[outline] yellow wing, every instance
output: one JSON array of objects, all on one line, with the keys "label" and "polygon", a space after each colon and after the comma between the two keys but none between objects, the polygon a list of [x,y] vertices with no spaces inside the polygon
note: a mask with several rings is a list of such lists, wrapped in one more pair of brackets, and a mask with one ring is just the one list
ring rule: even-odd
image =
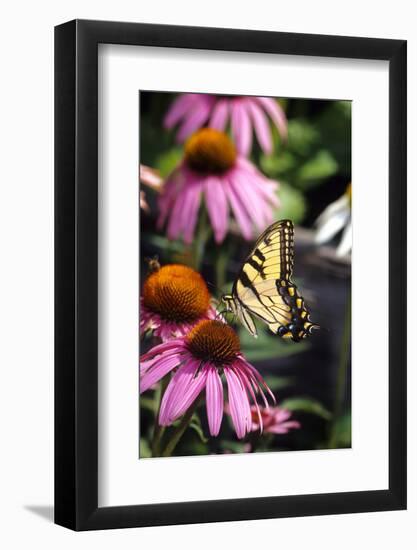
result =
[{"label": "yellow wing", "polygon": [[291,279],[293,269],[294,243],[294,234],[293,225],[290,220],[281,220],[268,227],[264,233],[258,239],[252,251],[243,264],[240,272],[233,286],[232,296],[243,323],[252,334],[256,335],[253,320],[247,321],[251,314],[264,321],[272,332],[282,337],[298,341],[308,336],[316,325],[310,321],[309,314],[303,299]]}]

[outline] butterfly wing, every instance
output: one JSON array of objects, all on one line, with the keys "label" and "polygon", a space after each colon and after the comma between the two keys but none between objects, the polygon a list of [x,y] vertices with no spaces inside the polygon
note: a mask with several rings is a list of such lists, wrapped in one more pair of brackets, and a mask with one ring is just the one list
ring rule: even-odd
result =
[{"label": "butterfly wing", "polygon": [[253,329],[248,327],[247,317],[251,314],[264,321],[272,332],[280,336],[298,341],[310,334],[313,326],[317,326],[310,322],[309,314],[303,299],[291,279],[293,270],[294,242],[294,231],[292,222],[288,220],[281,220],[268,227],[257,241],[252,251],[245,260],[238,276],[233,286],[232,295],[240,312],[240,317],[243,323],[250,332],[254,334]]}]

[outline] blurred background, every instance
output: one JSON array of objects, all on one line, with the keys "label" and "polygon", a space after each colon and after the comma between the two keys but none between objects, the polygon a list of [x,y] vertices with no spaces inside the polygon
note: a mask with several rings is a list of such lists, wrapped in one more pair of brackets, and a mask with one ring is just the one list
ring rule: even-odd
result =
[{"label": "blurred background", "polygon": [[[292,412],[292,417],[300,422],[300,428],[281,435],[250,436],[244,441],[237,440],[228,418],[223,419],[221,434],[209,439],[204,407],[199,408],[200,420],[186,433],[175,450],[176,455],[292,450],[351,447],[351,412],[350,309],[351,268],[350,252],[338,254],[343,227],[330,233],[324,243],[317,239],[321,218],[326,211],[328,219],[336,209],[333,205],[345,197],[351,181],[351,102],[333,101],[278,98],[278,103],[285,112],[288,123],[288,138],[284,141],[272,124],[273,154],[265,154],[254,139],[250,159],[264,175],[279,182],[278,194],[281,204],[274,214],[276,220],[290,218],[295,226],[295,256],[294,279],[310,310],[312,320],[322,328],[300,343],[288,342],[273,335],[262,324],[258,324],[259,338],[255,340],[242,326],[237,326],[244,355],[261,373],[274,393],[280,406]],[[151,167],[165,179],[181,161],[184,147],[175,140],[176,131],[163,129],[163,119],[177,94],[150,92],[140,92],[140,164]],[[181,240],[172,241],[156,228],[158,192],[142,185],[149,208],[141,213],[140,243],[141,281],[146,277],[147,269],[145,259],[158,256],[160,263],[191,263],[190,250]],[[220,282],[215,266],[218,247],[212,239],[208,242],[200,270],[214,296],[219,299],[222,292],[230,292],[233,281],[252,245],[232,229],[223,245],[228,251],[223,278]],[[147,457],[156,413],[152,391],[140,397],[140,457]],[[141,343],[141,354],[155,344],[154,338],[145,338]]]}]

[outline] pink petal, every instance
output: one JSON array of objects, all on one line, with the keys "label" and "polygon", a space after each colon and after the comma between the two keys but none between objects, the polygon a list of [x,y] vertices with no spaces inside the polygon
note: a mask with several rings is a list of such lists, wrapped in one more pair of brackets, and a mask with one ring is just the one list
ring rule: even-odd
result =
[{"label": "pink petal", "polygon": [[241,175],[239,179],[244,181],[243,187],[245,188],[246,192],[242,197],[242,201],[248,209],[248,202],[252,207],[252,217],[259,230],[263,230],[268,225],[272,223],[274,212],[272,207],[278,207],[280,204],[276,191],[278,186],[263,178],[256,175],[249,175],[247,176]]},{"label": "pink petal", "polygon": [[235,191],[233,183],[227,180],[224,183],[224,189],[231,206],[234,216],[239,226],[241,232],[243,236],[246,240],[252,240],[252,226],[250,218],[248,214],[242,204],[239,197]]},{"label": "pink petal", "polygon": [[139,171],[139,176],[140,182],[150,187],[155,190],[159,190],[163,184],[163,180],[159,174],[159,172],[145,165],[140,164]]},{"label": "pink petal", "polygon": [[243,438],[250,429],[251,425],[251,414],[249,401],[245,390],[242,386],[237,375],[235,373],[231,368],[225,368],[224,371],[228,386],[228,398],[231,416],[238,438]]},{"label": "pink petal", "polygon": [[[200,187],[195,185],[194,181],[191,179],[184,183],[184,185],[181,191],[175,198],[169,217],[169,221],[167,231],[168,238],[172,240],[178,238],[188,227],[188,233],[190,233],[189,223],[196,219],[196,210],[198,210],[198,204],[200,191]],[[194,230],[195,222],[191,229]],[[188,216],[192,216],[191,220]]]},{"label": "pink petal", "polygon": [[301,427],[300,423],[296,421],[290,421],[279,425],[274,425],[268,428],[268,432],[278,434],[284,434],[288,433],[289,430],[293,429],[297,429]]},{"label": "pink petal", "polygon": [[182,352],[185,345],[183,339],[176,339],[168,342],[162,343],[157,345],[152,348],[146,353],[140,357],[140,361],[146,361],[166,352],[169,351],[176,353]]},{"label": "pink petal", "polygon": [[188,200],[184,202],[182,215],[183,219],[183,226],[184,242],[187,244],[191,244],[193,238],[199,210],[200,204],[201,192],[203,187],[201,183],[194,182],[190,186],[188,193]]},{"label": "pink petal", "polygon": [[262,106],[271,118],[275,124],[282,138],[286,140],[288,133],[286,116],[282,108],[275,99],[271,98],[261,97],[256,97],[257,100]]},{"label": "pink petal", "polygon": [[[263,394],[263,389],[268,393],[274,403],[277,402],[274,395],[256,368],[251,365],[241,354],[236,360],[240,367],[240,368],[244,369],[247,373],[251,375],[262,396]],[[268,404],[266,404],[266,408],[268,408]]]},{"label": "pink petal", "polygon": [[274,421],[278,423],[279,422],[283,422],[287,420],[291,416],[291,412],[286,409],[278,409],[274,416]]},{"label": "pink petal", "polygon": [[239,157],[236,162],[235,169],[247,172],[246,179],[256,188],[256,192],[258,193],[269,202],[276,206],[279,206],[279,200],[276,193],[279,187],[278,182],[269,179],[256,169],[254,165],[247,159],[243,157]]},{"label": "pink petal", "polygon": [[[241,364],[237,361],[236,363],[239,367],[240,372],[245,373],[246,380],[249,382],[254,392],[259,393],[263,401],[265,409],[269,407],[266,397],[262,388],[255,377],[246,366]],[[260,420],[260,424],[262,424],[261,419]],[[260,415],[260,412],[257,414]]]},{"label": "pink petal", "polygon": [[210,434],[213,436],[217,436],[220,430],[223,414],[223,387],[221,379],[216,368],[210,365],[207,369],[206,398],[206,405]]},{"label": "pink petal", "polygon": [[229,113],[228,99],[219,99],[213,109],[211,117],[209,123],[209,127],[216,129],[220,131],[224,131],[227,121]]},{"label": "pink petal", "polygon": [[206,205],[210,220],[214,231],[215,240],[218,244],[223,241],[227,232],[228,220],[228,206],[227,199],[222,182],[218,177],[212,176],[206,178],[205,185],[205,189]]},{"label": "pink petal", "polygon": [[[258,418],[258,423],[256,429],[259,429],[262,433],[263,429],[263,421],[261,413],[256,397],[255,393],[254,388],[257,389],[256,384],[254,385],[250,375],[248,376],[242,369],[236,368],[235,371],[242,385],[250,395],[254,403],[254,410],[256,411]],[[247,431],[254,430],[254,424],[251,413],[251,423]],[[252,413],[252,407],[251,410]]]},{"label": "pink petal", "polygon": [[249,173],[259,175],[260,173],[252,162],[247,158],[243,156],[238,156],[235,162],[235,166],[237,166],[243,168],[249,172]]},{"label": "pink petal", "polygon": [[180,367],[169,384],[162,399],[159,418],[160,425],[169,425],[185,413],[188,408],[192,405],[205,385],[207,376],[207,372],[204,368],[196,375],[200,362],[189,359],[187,363]]},{"label": "pink petal", "polygon": [[273,148],[270,130],[266,117],[264,113],[258,105],[254,101],[248,102],[248,107],[253,121],[256,134],[259,143],[264,153],[268,154],[272,153]]},{"label": "pink petal", "polygon": [[202,97],[202,100],[198,102],[198,107],[193,109],[187,116],[182,124],[178,133],[176,137],[177,141],[182,142],[194,132],[204,125],[208,118],[212,107],[214,98],[208,96],[206,97]]},{"label": "pink petal", "polygon": [[163,341],[167,341],[182,336],[181,332],[179,329],[179,325],[175,323],[169,322],[164,321],[166,320],[162,320],[158,327],[154,331],[154,335],[160,337]]},{"label": "pink petal", "polygon": [[140,376],[143,376],[154,364],[156,359],[154,357],[153,359],[146,361],[141,361],[139,366],[140,370]]},{"label": "pink petal", "polygon": [[[206,319],[215,320],[222,322],[226,324],[227,324],[227,322],[224,316],[220,314],[220,312],[215,309],[216,308],[211,305],[210,305],[207,312],[205,316]],[[218,305],[216,306],[220,308],[220,304],[218,300],[214,299],[213,298],[213,303]]]},{"label": "pink petal", "polygon": [[278,186],[276,183],[272,183],[270,180],[266,180],[263,182],[258,181],[260,180],[250,179],[253,187],[253,191],[257,193],[260,199],[265,200],[269,208],[265,208],[265,214],[267,219],[271,218],[273,211],[272,207],[278,208],[280,205],[280,201],[277,192]]},{"label": "pink petal", "polygon": [[256,188],[252,186],[250,179],[248,179],[246,174],[238,170],[234,170],[230,175],[229,180],[235,191],[235,194],[238,195],[241,203],[250,217],[252,222],[254,222],[260,232],[266,227],[266,220],[271,209],[262,197],[256,192]]},{"label": "pink petal", "polygon": [[150,209],[148,204],[147,204],[145,192],[144,191],[140,191],[140,208],[146,212],[149,213]]},{"label": "pink petal", "polygon": [[167,128],[171,128],[178,123],[178,122],[189,110],[193,108],[195,104],[200,98],[199,94],[180,94],[174,101],[170,107],[165,117],[164,122],[164,126]]},{"label": "pink petal", "polygon": [[181,359],[180,355],[168,355],[160,358],[156,360],[151,368],[145,368],[145,370],[141,372],[140,383],[140,394],[146,391],[180,363]]},{"label": "pink petal", "polygon": [[162,228],[169,214],[172,210],[174,203],[184,184],[184,177],[181,172],[183,168],[180,166],[168,177],[163,187],[162,192],[158,198],[158,203],[159,215],[157,223],[158,230]]},{"label": "pink petal", "polygon": [[252,130],[250,120],[244,100],[239,99],[233,101],[231,108],[231,124],[233,137],[235,141],[237,149],[242,155],[248,155],[251,149],[252,141]]},{"label": "pink petal", "polygon": [[182,197],[177,195],[170,214],[167,231],[167,235],[170,240],[175,240],[180,236],[182,228],[183,221],[181,216],[183,200],[184,192]]}]

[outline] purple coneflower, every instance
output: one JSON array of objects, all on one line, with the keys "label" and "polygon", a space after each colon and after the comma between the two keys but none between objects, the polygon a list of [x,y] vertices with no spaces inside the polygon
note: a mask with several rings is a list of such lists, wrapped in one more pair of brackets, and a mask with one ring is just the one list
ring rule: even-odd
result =
[{"label": "purple coneflower", "polygon": [[274,98],[250,96],[219,96],[207,94],[180,94],[172,104],[164,120],[165,128],[171,128],[178,124],[181,125],[177,134],[177,141],[182,142],[194,132],[206,124],[210,127],[221,131],[225,130],[230,119],[231,131],[239,152],[246,156],[250,153],[252,145],[252,135],[254,130],[260,146],[266,154],[272,153],[273,145],[268,119],[271,119],[283,139],[287,138],[287,121],[284,111]]},{"label": "purple coneflower", "polygon": [[216,320],[203,320],[196,325],[186,337],[177,339],[158,345],[141,357],[140,370],[140,393],[144,392],[169,373],[175,371],[162,398],[159,416],[159,425],[168,426],[185,413],[195,402],[205,387],[206,405],[210,435],[217,436],[220,430],[224,408],[224,397],[222,377],[226,379],[228,391],[228,407],[237,436],[242,439],[253,428],[251,404],[251,400],[258,415],[258,424],[262,430],[262,418],[257,401],[257,395],[261,396],[265,406],[267,406],[265,391],[275,398],[259,373],[241,354],[239,338],[233,329],[223,322]]},{"label": "purple coneflower", "polygon": [[228,229],[230,208],[244,238],[250,241],[254,236],[254,225],[257,234],[273,221],[273,206],[277,207],[279,203],[276,193],[278,184],[262,175],[249,160],[237,154],[234,144],[225,133],[209,128],[205,128],[198,131],[189,138],[185,145],[183,161],[171,174],[166,181],[159,199],[160,213],[158,223],[160,229],[168,219],[167,230],[168,238],[175,239],[181,236],[188,245],[192,242],[197,221],[200,203],[203,196],[217,244],[223,241]]},{"label": "purple coneflower", "polygon": [[[150,167],[141,164],[139,168],[139,179],[141,183],[149,187],[158,192],[159,192],[163,181],[158,172]],[[146,195],[144,190],[140,190],[140,208],[149,214],[150,209],[146,199]]]},{"label": "purple coneflower", "polygon": [[[292,413],[286,409],[276,406],[277,407],[260,408],[261,415],[262,419],[263,431],[268,433],[279,434],[286,434],[292,429],[300,428],[300,422],[291,419]],[[258,410],[252,406],[252,431],[257,431],[260,427],[258,415]]]},{"label": "purple coneflower", "polygon": [[139,176],[140,182],[153,189],[154,190],[159,192],[161,187],[163,183],[163,180],[160,175],[158,171],[145,165],[140,164],[139,171]]},{"label": "purple coneflower", "polygon": [[211,298],[206,283],[199,273],[184,265],[173,264],[164,266],[150,274],[144,282],[140,304],[140,331],[141,335],[148,331],[152,331],[154,335],[165,341],[186,335],[197,322],[203,319],[214,319],[217,314],[215,308],[210,304]]},{"label": "purple coneflower", "polygon": [[149,213],[150,211],[149,205],[148,204],[146,198],[145,192],[141,190],[140,193],[140,208],[146,212]]}]

